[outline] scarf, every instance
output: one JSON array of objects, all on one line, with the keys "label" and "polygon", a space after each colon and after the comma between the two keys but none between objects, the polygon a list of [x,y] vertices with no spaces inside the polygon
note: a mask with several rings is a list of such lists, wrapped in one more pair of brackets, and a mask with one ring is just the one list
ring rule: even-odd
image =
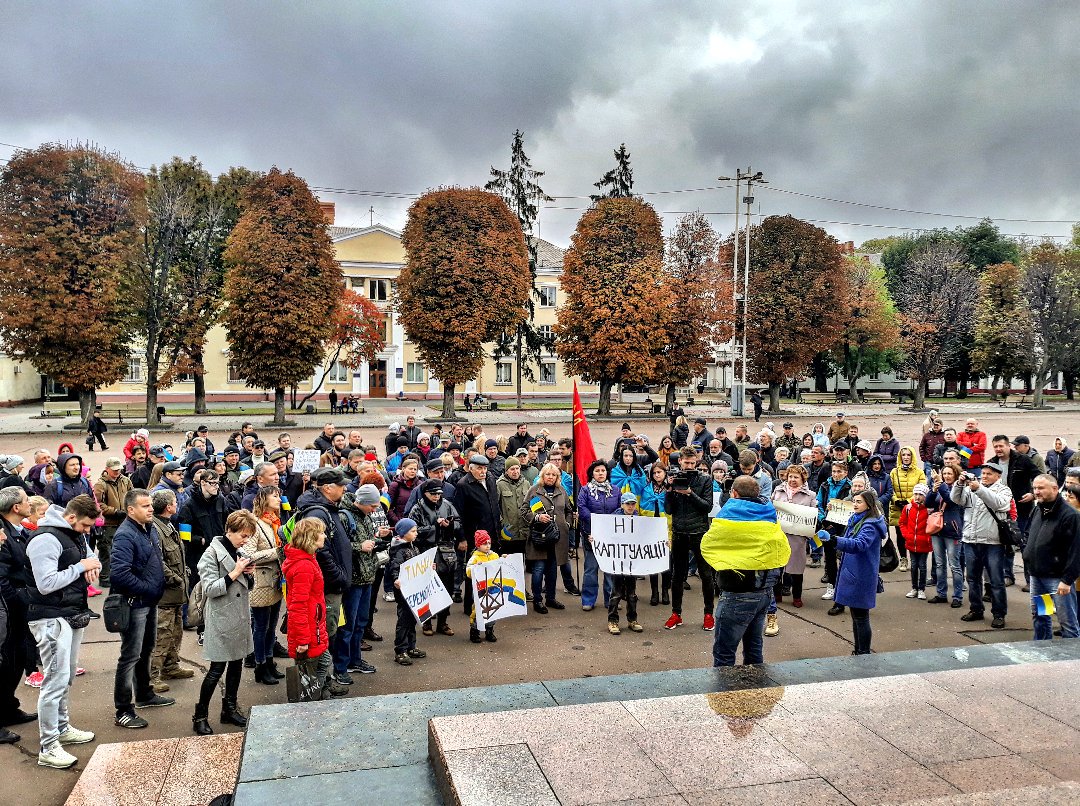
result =
[{"label": "scarf", "polygon": [[590,494],[597,498],[605,498],[611,495],[612,487],[610,481],[599,482],[594,479],[587,483]]},{"label": "scarf", "polygon": [[280,517],[275,513],[268,511],[259,516],[260,520],[270,526],[272,535],[271,546],[276,548],[278,545],[278,535],[281,524]]}]

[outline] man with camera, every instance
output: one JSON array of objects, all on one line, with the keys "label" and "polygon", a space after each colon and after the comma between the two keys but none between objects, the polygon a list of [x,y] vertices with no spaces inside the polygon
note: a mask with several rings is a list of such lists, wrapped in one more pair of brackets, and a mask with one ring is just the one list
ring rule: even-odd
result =
[{"label": "man with camera", "polygon": [[999,629],[1004,628],[1007,604],[1004,576],[1004,549],[999,534],[999,522],[1010,520],[1010,509],[1013,498],[1011,490],[1002,480],[1003,469],[999,463],[991,461],[981,466],[981,476],[977,477],[971,472],[964,472],[952,489],[951,500],[965,508],[962,541],[965,545],[965,554],[970,610],[960,618],[965,622],[984,621],[983,587],[982,582],[984,570],[988,574],[991,587],[991,610],[993,618],[991,626]]},{"label": "man with camera", "polygon": [[713,506],[712,477],[697,470],[698,454],[694,447],[686,446],[679,451],[679,470],[670,478],[670,488],[665,495],[665,508],[672,520],[672,542],[671,557],[672,579],[672,613],[664,626],[671,631],[682,625],[682,603],[685,583],[688,574],[690,553],[693,552],[697,562],[704,600],[704,613],[703,630],[714,630],[712,570],[701,556],[701,540],[709,525],[709,513]]}]

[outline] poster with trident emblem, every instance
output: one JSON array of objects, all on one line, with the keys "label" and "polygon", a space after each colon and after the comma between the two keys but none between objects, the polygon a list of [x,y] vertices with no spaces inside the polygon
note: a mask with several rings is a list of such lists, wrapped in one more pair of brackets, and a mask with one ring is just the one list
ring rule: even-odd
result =
[{"label": "poster with trident emblem", "polygon": [[525,587],[524,559],[522,554],[513,554],[491,561],[475,565],[472,569],[472,582],[476,614],[476,629],[484,629],[485,625],[510,617],[527,614]]}]

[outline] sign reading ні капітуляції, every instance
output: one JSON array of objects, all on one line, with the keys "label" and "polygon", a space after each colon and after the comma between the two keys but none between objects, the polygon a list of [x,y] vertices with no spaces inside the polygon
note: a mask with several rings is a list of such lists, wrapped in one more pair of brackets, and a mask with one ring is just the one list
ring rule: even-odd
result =
[{"label": "sign reading \u043d\u0456 \u043a\u0430\u043f\u0456\u0442\u0443\u043b\u044f\u0446\u0456\u0457", "polygon": [[413,558],[402,563],[399,574],[400,590],[418,623],[423,623],[439,612],[451,606],[453,600],[435,571],[435,557],[436,549],[432,548]]},{"label": "sign reading \u043d\u0456 \u043a\u0430\u043f\u0456\u0442\u0443\u043b\u044f\u0446\u0456\u0457", "polygon": [[605,574],[624,575],[643,575],[668,571],[670,566],[667,519],[619,514],[596,514],[591,517],[593,552],[599,567]]},{"label": "sign reading \u043d\u0456 \u043a\u0430\u043f\u0456\u0442\u0443\u043b\u044f\u0446\u0456\u0457", "polygon": [[851,517],[854,513],[853,502],[839,499],[833,499],[829,501],[825,520],[829,522],[844,526],[847,526]]}]

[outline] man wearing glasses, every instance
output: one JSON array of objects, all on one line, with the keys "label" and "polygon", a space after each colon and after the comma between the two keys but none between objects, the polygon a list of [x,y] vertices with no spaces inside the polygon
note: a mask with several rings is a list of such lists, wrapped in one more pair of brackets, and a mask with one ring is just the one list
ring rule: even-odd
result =
[{"label": "man wearing glasses", "polygon": [[[186,559],[189,571],[189,587],[193,587],[198,581],[198,564],[205,549],[216,536],[224,535],[225,515],[223,498],[219,495],[220,479],[214,470],[203,470],[193,484],[188,497],[181,505],[175,520],[180,530],[182,539],[187,540]],[[200,647],[202,644],[203,626],[198,628]],[[273,485],[277,483],[275,470]],[[274,465],[267,465],[272,471]],[[190,531],[190,538],[185,536]]]}]

